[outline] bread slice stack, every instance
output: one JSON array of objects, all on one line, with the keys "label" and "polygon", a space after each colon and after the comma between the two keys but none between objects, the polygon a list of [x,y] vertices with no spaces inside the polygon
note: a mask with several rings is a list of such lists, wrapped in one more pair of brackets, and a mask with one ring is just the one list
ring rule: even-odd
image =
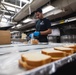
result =
[{"label": "bread slice stack", "polygon": [[74,52],[76,52],[76,44],[65,44],[67,45],[63,45],[63,47],[72,48],[74,49]]},{"label": "bread slice stack", "polygon": [[19,65],[28,70],[35,68],[40,66],[51,62],[51,56],[46,55],[36,52],[32,53],[23,54],[21,55],[21,59],[19,61]]},{"label": "bread slice stack", "polygon": [[74,53],[74,49],[72,48],[60,47],[54,47],[55,50],[66,52],[66,56],[70,55]]},{"label": "bread slice stack", "polygon": [[52,60],[53,61],[58,60],[66,56],[66,52],[65,52],[54,50],[54,48],[49,48],[41,50],[42,54],[50,55]]}]

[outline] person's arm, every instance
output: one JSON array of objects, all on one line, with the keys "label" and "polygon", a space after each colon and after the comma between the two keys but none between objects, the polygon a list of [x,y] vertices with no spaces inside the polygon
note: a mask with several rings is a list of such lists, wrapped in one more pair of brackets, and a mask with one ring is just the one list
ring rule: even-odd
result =
[{"label": "person's arm", "polygon": [[42,35],[46,35],[51,34],[52,30],[50,28],[44,31],[40,31],[41,36]]},{"label": "person's arm", "polygon": [[43,35],[47,35],[52,33],[51,26],[51,24],[49,20],[47,19],[45,19],[46,30],[44,31],[35,31],[34,34],[36,36]]}]

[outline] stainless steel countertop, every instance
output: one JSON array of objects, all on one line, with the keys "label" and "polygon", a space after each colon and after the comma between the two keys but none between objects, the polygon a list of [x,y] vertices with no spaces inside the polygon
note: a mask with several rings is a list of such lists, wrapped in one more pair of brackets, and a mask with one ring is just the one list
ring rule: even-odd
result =
[{"label": "stainless steel countertop", "polygon": [[[31,71],[27,71],[19,67],[18,62],[19,58],[20,60],[21,54],[29,52],[37,52],[38,50],[38,53],[41,49],[46,48],[50,48],[58,46],[61,46],[65,44],[66,43],[52,43],[46,44],[32,45],[23,44],[19,43],[21,44],[16,44],[4,45],[0,45],[0,75],[37,75],[37,72],[40,72],[41,69],[43,73],[44,72],[44,70],[48,68],[50,65],[50,67],[49,71],[50,69],[53,73],[53,69],[52,71],[53,67],[54,67],[54,71],[56,67],[53,66],[57,65],[56,66],[60,65],[57,63],[60,63],[62,64],[66,63],[72,59],[71,56],[70,56],[66,58],[62,59],[62,61],[64,60],[64,63],[62,62],[61,62],[61,60],[51,63],[40,67],[32,70]],[[44,74],[42,73],[38,75],[42,75]],[[72,56],[76,56],[75,54]]]}]

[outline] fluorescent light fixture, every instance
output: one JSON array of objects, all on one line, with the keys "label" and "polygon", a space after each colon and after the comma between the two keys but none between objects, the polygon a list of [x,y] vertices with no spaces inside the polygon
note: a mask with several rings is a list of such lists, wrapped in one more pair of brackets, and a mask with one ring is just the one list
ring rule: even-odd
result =
[{"label": "fluorescent light fixture", "polygon": [[8,10],[15,11],[15,8],[10,6],[5,6]]},{"label": "fluorescent light fixture", "polygon": [[[0,10],[1,11],[7,13],[9,12],[6,10]],[[14,12],[10,11],[11,14],[14,14],[12,13]]]},{"label": "fluorescent light fixture", "polygon": [[20,9],[21,9],[21,7],[17,5],[12,4],[4,1],[1,2],[1,3],[8,6],[14,7]]},{"label": "fluorescent light fixture", "polygon": [[54,11],[53,14],[54,15],[58,14],[64,11],[60,9],[58,9]]},{"label": "fluorescent light fixture", "polygon": [[54,26],[58,24],[59,23],[51,23],[51,26]]},{"label": "fluorescent light fixture", "polygon": [[15,27],[19,27],[18,28],[22,26],[23,25],[19,24]]},{"label": "fluorescent light fixture", "polygon": [[13,32],[9,32],[12,33],[18,33],[20,31],[11,31]]},{"label": "fluorescent light fixture", "polygon": [[9,18],[12,16],[6,15],[4,15],[4,17]]},{"label": "fluorescent light fixture", "polygon": [[8,23],[13,24],[17,24],[17,22],[13,22],[11,21]]},{"label": "fluorescent light fixture", "polygon": [[68,19],[66,19],[65,22],[66,24],[68,21]]},{"label": "fluorescent light fixture", "polygon": [[33,29],[29,29],[32,30],[37,30],[35,28],[31,28]]},{"label": "fluorescent light fixture", "polygon": [[69,17],[68,22],[75,21],[76,21],[76,17],[72,18],[70,18]]},{"label": "fluorescent light fixture", "polygon": [[16,27],[14,26],[13,26],[12,29]]},{"label": "fluorescent light fixture", "polygon": [[33,28],[29,30],[26,30],[26,32],[29,32],[33,30],[37,30],[34,28]]},{"label": "fluorescent light fixture", "polygon": [[55,9],[56,8],[50,5],[48,5],[48,6],[42,9],[43,13],[44,14],[50,11]]},{"label": "fluorescent light fixture", "polygon": [[24,20],[23,23],[27,23],[32,21],[32,19],[28,18]]},{"label": "fluorescent light fixture", "polygon": [[3,18],[0,20],[3,22],[7,22],[7,19]]},{"label": "fluorescent light fixture", "polygon": [[31,3],[33,0],[28,1],[30,0],[19,0],[26,3]]},{"label": "fluorescent light fixture", "polygon": [[26,32],[29,32],[31,30],[26,30]]},{"label": "fluorescent light fixture", "polygon": [[19,0],[25,3],[28,3],[28,1],[26,0]]}]

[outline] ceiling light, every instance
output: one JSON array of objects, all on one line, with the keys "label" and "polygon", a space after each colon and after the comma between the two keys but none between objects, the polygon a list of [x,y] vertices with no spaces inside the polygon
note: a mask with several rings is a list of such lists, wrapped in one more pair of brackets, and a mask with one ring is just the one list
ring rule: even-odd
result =
[{"label": "ceiling light", "polygon": [[12,33],[19,33],[19,31],[11,31],[13,32],[9,32]]},{"label": "ceiling light", "polygon": [[8,10],[15,11],[15,8],[14,7],[6,6],[5,6]]},{"label": "ceiling light", "polygon": [[69,17],[68,22],[75,21],[76,21],[76,17],[72,17],[74,18],[70,18]]},{"label": "ceiling light", "polygon": [[23,23],[27,23],[32,21],[32,19],[28,18],[24,20]]},{"label": "ceiling light", "polygon": [[6,15],[4,15],[4,17],[9,18],[12,16]]},{"label": "ceiling light", "polygon": [[3,18],[0,20],[3,22],[7,22],[7,19]]},{"label": "ceiling light", "polygon": [[22,26],[23,25],[19,24],[15,27],[19,27],[18,28]]},{"label": "ceiling light", "polygon": [[19,0],[25,3],[28,3],[28,1],[26,0]]},{"label": "ceiling light", "polygon": [[13,26],[12,29],[16,27],[14,26]]},{"label": "ceiling light", "polygon": [[55,9],[56,8],[50,5],[48,5],[48,6],[42,9],[43,13],[44,14],[50,11]]},{"label": "ceiling light", "polygon": [[30,3],[34,0],[19,0],[26,3]]},{"label": "ceiling light", "polygon": [[54,11],[53,14],[54,15],[58,14],[64,11],[60,9],[58,9]]},{"label": "ceiling light", "polygon": [[35,28],[31,28],[33,29],[29,29],[32,30],[37,30]]}]

